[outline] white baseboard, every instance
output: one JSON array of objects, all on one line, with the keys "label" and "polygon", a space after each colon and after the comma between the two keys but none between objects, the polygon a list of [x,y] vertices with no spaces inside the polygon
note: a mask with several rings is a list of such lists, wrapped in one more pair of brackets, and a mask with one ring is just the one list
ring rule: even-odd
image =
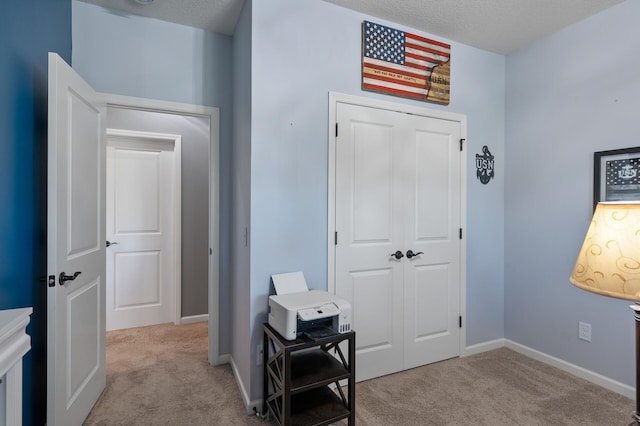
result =
[{"label": "white baseboard", "polygon": [[507,339],[498,339],[486,342],[466,347],[460,357],[465,357],[500,348],[506,347],[528,357],[560,369],[566,372],[624,396],[631,399],[636,399],[635,388],[573,364]]},{"label": "white baseboard", "polygon": [[189,324],[201,322],[207,322],[210,315],[206,314],[201,314],[203,315],[196,315],[192,316],[184,317],[181,318],[180,324]]},{"label": "white baseboard", "polygon": [[460,357],[464,357],[473,355],[488,351],[497,349],[501,348],[505,346],[505,339],[501,338],[503,339],[498,339],[466,347]]},{"label": "white baseboard", "polygon": [[229,354],[222,354],[224,355],[219,355],[218,360],[218,364],[216,365],[229,364],[231,361],[231,355]]},{"label": "white baseboard", "polygon": [[238,371],[237,367],[233,359],[230,355],[224,355],[229,357],[229,361],[231,365],[232,371],[236,380],[237,385],[240,391],[243,402],[246,408],[247,415],[254,415],[261,412],[262,406],[262,400],[257,400],[251,401],[245,388],[240,375]]},{"label": "white baseboard", "polygon": [[507,339],[505,339],[505,346],[528,357],[542,362],[557,368],[595,384],[631,399],[635,399],[635,388],[573,364]]}]

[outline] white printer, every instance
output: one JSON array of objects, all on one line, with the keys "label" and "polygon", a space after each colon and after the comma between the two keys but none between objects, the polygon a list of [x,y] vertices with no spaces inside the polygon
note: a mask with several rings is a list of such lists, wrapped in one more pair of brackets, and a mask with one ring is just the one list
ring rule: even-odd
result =
[{"label": "white printer", "polygon": [[295,272],[291,273],[271,275],[276,291],[276,295],[269,296],[269,308],[268,323],[283,337],[287,340],[294,340],[303,333],[326,327],[337,333],[343,333],[351,331],[351,306],[348,302],[325,291],[315,290],[309,290],[302,272]]}]

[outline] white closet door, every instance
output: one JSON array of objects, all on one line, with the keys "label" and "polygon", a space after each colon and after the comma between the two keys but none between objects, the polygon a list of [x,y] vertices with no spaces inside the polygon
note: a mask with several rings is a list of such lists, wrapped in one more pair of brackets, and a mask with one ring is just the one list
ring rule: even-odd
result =
[{"label": "white closet door", "polygon": [[338,104],[339,136],[337,140],[336,191],[336,224],[338,243],[336,249],[336,294],[352,304],[353,327],[356,331],[357,380],[363,380],[401,370],[403,365],[403,296],[402,259],[397,259],[390,254],[402,249],[404,241],[403,230],[403,208],[404,190],[398,177],[400,147],[396,142],[401,114],[343,104]]},{"label": "white closet door", "polygon": [[[340,103],[337,108],[338,134],[336,141],[336,294],[351,302],[353,311],[353,328],[356,332],[357,380],[365,380],[459,355],[460,241],[458,233],[460,228],[461,158],[459,147],[461,124],[456,122]],[[392,254],[398,251],[403,255],[399,260]],[[408,250],[419,255],[407,258]]]},{"label": "white closet door", "polygon": [[[460,123],[423,117],[407,116],[407,137],[402,139],[406,146],[402,151],[405,158],[403,170],[406,176],[403,180],[407,189],[407,197],[405,201],[404,257],[404,368],[407,369],[453,357],[459,356],[460,246],[460,172],[461,156],[459,148],[460,132]],[[422,254],[411,257],[409,251]]]}]

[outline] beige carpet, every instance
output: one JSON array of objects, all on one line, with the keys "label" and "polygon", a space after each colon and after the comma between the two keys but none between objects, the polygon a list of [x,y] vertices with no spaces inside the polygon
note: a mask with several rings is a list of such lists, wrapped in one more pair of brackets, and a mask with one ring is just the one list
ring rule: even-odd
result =
[{"label": "beige carpet", "polygon": [[357,423],[364,425],[542,425],[568,425],[593,426],[626,425],[631,423],[630,413],[636,404],[631,400],[505,348],[463,358],[454,359],[360,383],[356,387],[356,405]]},{"label": "beige carpet", "polygon": [[[589,426],[625,425],[630,423],[629,414],[636,406],[633,401],[507,349],[500,349],[460,359],[454,359],[360,383],[356,387],[356,414],[358,425],[542,425],[572,425]],[[111,332],[107,334],[107,388],[84,424],[88,425],[272,425],[273,422],[246,415],[236,383],[229,366],[210,367],[207,363],[207,333],[206,322],[183,326],[164,325]]]},{"label": "beige carpet", "polygon": [[174,425],[265,425],[263,421],[255,417],[247,416],[236,383],[229,365],[210,367],[207,360],[207,322],[177,326],[171,324],[107,332],[107,387],[85,422],[85,426]]}]

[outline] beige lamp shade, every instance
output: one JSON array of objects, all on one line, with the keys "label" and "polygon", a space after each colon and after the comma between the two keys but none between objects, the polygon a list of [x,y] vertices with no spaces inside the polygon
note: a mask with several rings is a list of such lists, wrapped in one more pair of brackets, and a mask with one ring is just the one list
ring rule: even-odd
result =
[{"label": "beige lamp shade", "polygon": [[619,298],[640,301],[640,203],[602,203],[598,204],[570,279],[571,283],[583,289],[604,295]]}]

